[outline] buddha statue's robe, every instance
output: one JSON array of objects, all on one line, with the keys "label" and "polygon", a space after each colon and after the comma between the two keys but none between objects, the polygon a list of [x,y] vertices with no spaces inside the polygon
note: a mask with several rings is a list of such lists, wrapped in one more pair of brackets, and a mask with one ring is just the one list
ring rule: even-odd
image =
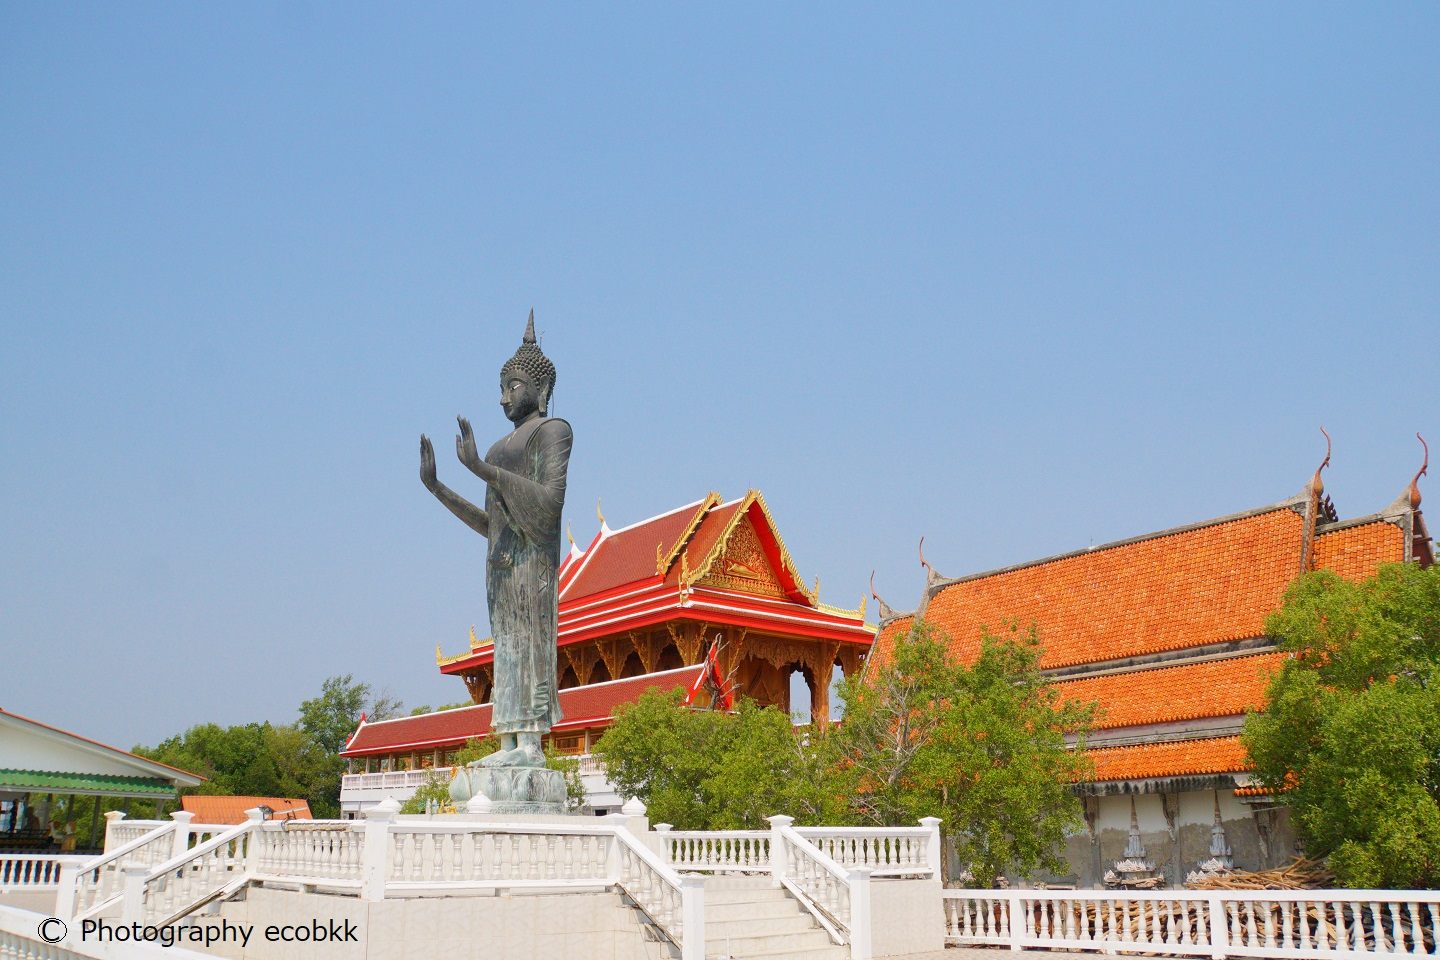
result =
[{"label": "buddha statue's robe", "polygon": [[545,733],[562,718],[557,687],[558,569],[561,557],[561,519],[572,440],[571,427],[564,419],[540,417],[523,424],[489,448],[484,460],[498,468],[498,476],[487,484],[485,509],[488,515],[487,593],[490,622],[494,639],[493,728],[498,733]]}]

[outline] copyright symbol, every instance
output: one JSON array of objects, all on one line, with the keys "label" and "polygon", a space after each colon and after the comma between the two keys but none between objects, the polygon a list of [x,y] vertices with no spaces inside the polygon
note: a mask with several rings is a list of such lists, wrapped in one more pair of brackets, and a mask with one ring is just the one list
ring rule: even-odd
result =
[{"label": "copyright symbol", "polygon": [[[68,934],[68,929],[65,923],[60,919],[51,917],[42,920],[38,927],[37,931],[40,938],[48,943],[58,943]],[[58,927],[58,933],[54,932]]]}]

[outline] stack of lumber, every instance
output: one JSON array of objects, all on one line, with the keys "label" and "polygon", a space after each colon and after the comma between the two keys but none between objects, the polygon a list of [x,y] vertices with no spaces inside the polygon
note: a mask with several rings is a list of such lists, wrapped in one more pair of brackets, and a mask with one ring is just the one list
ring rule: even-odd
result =
[{"label": "stack of lumber", "polygon": [[1196,876],[1185,884],[1188,889],[1201,890],[1302,890],[1331,888],[1336,884],[1334,875],[1323,862],[1298,857],[1286,866],[1264,871],[1229,871],[1202,878]]}]

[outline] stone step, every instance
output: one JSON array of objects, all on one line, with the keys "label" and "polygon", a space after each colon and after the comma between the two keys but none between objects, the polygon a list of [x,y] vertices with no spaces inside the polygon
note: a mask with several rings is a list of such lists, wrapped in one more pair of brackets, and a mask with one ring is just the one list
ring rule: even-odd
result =
[{"label": "stone step", "polygon": [[807,931],[731,938],[724,940],[712,937],[707,929],[707,953],[718,952],[722,954],[728,952],[738,958],[748,958],[765,954],[782,953],[790,956],[799,955],[806,950],[825,948],[833,945],[827,933],[820,928]]},{"label": "stone step", "polygon": [[707,945],[707,960],[776,960],[850,960],[850,951],[848,946],[830,944],[823,947],[800,948],[784,947],[770,950],[742,953],[737,950],[727,954],[723,945],[717,949]]},{"label": "stone step", "polygon": [[778,917],[809,916],[800,911],[795,901],[788,899],[779,899],[750,902],[717,903],[707,897],[706,906],[706,917],[707,925],[712,922],[726,922],[736,920],[777,918]]},{"label": "stone step", "polygon": [[714,904],[754,903],[773,902],[788,902],[789,898],[785,890],[767,886],[759,887],[723,888],[713,890],[707,887],[705,891],[705,901],[707,905]]},{"label": "stone step", "polygon": [[705,890],[731,889],[746,887],[757,887],[773,886],[773,880],[770,874],[718,874],[705,876]]},{"label": "stone step", "polygon": [[731,939],[792,933],[805,933],[819,928],[808,915],[797,913],[792,909],[784,915],[765,917],[737,917],[732,919],[718,920],[707,912],[705,927],[707,942],[712,944],[722,942],[727,938]]}]

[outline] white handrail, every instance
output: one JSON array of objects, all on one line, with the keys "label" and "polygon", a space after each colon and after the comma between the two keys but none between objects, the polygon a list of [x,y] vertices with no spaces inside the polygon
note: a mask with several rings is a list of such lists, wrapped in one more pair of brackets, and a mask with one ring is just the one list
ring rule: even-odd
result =
[{"label": "white handrail", "polygon": [[[779,884],[791,892],[838,945],[851,942],[852,904],[850,877],[845,869],[793,828],[793,818],[786,816],[769,817],[774,835],[771,845],[772,872]],[[852,943],[852,957],[857,955]]]},{"label": "white handrail", "polygon": [[666,824],[657,824],[655,828],[662,838],[665,848],[667,861],[676,869],[715,872],[769,872],[771,859],[771,831],[674,831]]},{"label": "white handrail", "polygon": [[681,949],[681,960],[704,960],[706,948],[704,918],[703,878],[692,876],[683,877],[622,826],[614,829],[618,884],[660,929]]},{"label": "white handrail", "polygon": [[1028,947],[1159,953],[1213,957],[1244,957],[1354,960],[1385,956],[1434,956],[1440,937],[1440,892],[1363,890],[1209,891],[1183,890],[1131,891],[945,890],[944,903],[947,943],[1008,945],[1013,951]]},{"label": "white handrail", "polygon": [[[173,854],[174,838],[179,822],[172,820],[139,837],[125,843],[111,851],[76,865],[73,873],[63,868],[57,900],[57,915],[66,920],[73,916],[77,920],[95,916],[118,900],[122,894],[118,870],[133,858],[146,866],[164,859],[166,854]],[[134,858],[143,849],[145,854]]]},{"label": "white handrail", "polygon": [[173,857],[147,872],[141,872],[142,868],[126,868],[121,917],[126,921],[169,922],[187,913],[198,904],[214,896],[226,886],[246,879],[244,843],[246,839],[263,822],[253,818]]}]

